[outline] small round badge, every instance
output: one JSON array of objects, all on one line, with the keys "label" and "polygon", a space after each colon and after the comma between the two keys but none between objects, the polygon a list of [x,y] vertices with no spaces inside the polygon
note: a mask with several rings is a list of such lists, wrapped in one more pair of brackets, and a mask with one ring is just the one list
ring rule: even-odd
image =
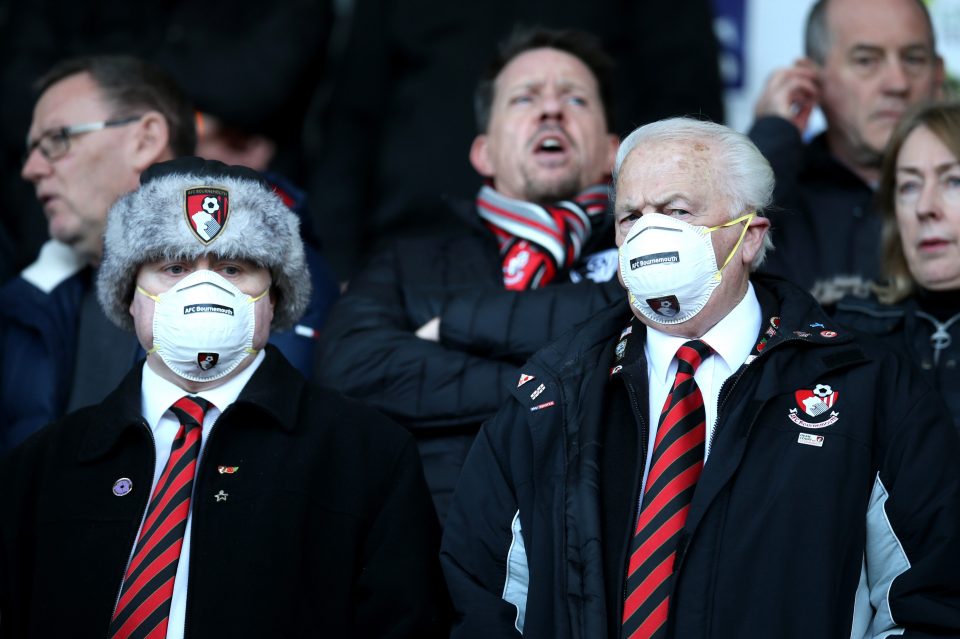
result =
[{"label": "small round badge", "polygon": [[838,334],[834,331],[829,330],[825,330],[820,332],[820,335],[825,338],[832,338],[837,337]]},{"label": "small round badge", "polygon": [[124,477],[115,481],[112,489],[114,496],[124,496],[132,491],[132,481],[128,478]]}]

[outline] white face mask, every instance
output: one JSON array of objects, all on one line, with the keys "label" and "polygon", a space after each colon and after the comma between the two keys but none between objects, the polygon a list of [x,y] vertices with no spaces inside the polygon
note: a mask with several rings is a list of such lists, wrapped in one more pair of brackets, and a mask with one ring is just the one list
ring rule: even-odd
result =
[{"label": "white face mask", "polygon": [[257,297],[250,297],[221,276],[209,270],[198,270],[184,278],[167,291],[155,296],[138,286],[136,290],[155,301],[153,328],[154,347],[147,354],[157,353],[170,370],[181,377],[196,382],[212,381],[223,377],[235,369],[247,355],[258,352],[253,347],[255,324],[255,303],[266,295],[270,287]]},{"label": "white face mask", "polygon": [[[619,250],[620,271],[622,279],[628,290],[631,305],[645,317],[653,322],[670,325],[689,321],[701,311],[722,279],[721,273],[739,249],[755,213],[749,213],[726,223],[712,227],[695,226],[669,216],[658,214],[643,215],[632,226]],[[746,221],[737,242],[719,269],[710,237],[712,232]]]}]

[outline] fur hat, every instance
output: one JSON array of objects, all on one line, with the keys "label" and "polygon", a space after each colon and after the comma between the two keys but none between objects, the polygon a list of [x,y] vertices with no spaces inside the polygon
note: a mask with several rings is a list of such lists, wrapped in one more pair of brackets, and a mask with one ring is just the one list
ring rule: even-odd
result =
[{"label": "fur hat", "polygon": [[273,287],[278,293],[272,325],[274,329],[290,328],[300,318],[310,300],[311,282],[296,214],[289,210],[258,173],[250,169],[192,157],[188,157],[155,164],[142,173],[139,189],[120,198],[109,210],[104,241],[104,256],[97,275],[98,298],[107,316],[122,329],[134,330],[129,308],[139,268],[142,264],[162,259],[195,259],[210,253],[227,259],[244,259],[270,269]]}]

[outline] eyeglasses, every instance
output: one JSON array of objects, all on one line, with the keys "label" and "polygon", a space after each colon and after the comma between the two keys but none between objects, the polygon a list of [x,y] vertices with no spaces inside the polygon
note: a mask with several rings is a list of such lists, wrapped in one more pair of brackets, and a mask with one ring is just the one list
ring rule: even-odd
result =
[{"label": "eyeglasses", "polygon": [[60,127],[46,131],[32,142],[27,139],[23,161],[24,165],[35,149],[39,149],[45,159],[52,162],[64,156],[70,150],[70,138],[78,135],[108,128],[126,125],[137,121],[144,116],[137,115],[117,119]]}]

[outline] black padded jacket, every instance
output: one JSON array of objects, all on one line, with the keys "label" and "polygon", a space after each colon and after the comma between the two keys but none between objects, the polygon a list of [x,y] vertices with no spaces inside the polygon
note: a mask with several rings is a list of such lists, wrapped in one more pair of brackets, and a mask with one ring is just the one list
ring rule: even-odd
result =
[{"label": "black padded jacket", "polygon": [[[809,296],[784,280],[758,277],[753,280],[766,327],[777,326],[772,337],[760,334],[754,355],[723,384],[711,446],[678,546],[668,636],[672,639],[741,638],[958,637],[960,632],[960,443],[941,400],[906,361],[873,339],[838,329]],[[464,467],[444,531],[441,560],[456,612],[453,639],[512,637],[586,639],[619,636],[624,578],[647,440],[646,393],[645,330],[634,328],[619,368],[613,351],[632,315],[623,301],[543,349],[521,368],[526,377],[511,384],[514,398],[482,429]],[[828,410],[810,412],[801,400],[828,386],[835,395]]]},{"label": "black padded jacket", "polygon": [[[481,422],[492,416],[508,397],[507,380],[514,379],[517,366],[539,348],[623,294],[615,278],[616,256],[610,224],[594,233],[572,275],[583,281],[572,283],[570,274],[561,273],[548,287],[518,293],[503,289],[501,263],[496,239],[480,222],[471,203],[464,202],[450,211],[467,225],[468,231],[453,237],[400,240],[389,250],[372,260],[334,307],[321,338],[318,381],[372,405],[410,429],[417,439],[428,483],[442,521],[464,459]],[[440,317],[440,342],[421,339],[414,332],[434,317]]]}]

